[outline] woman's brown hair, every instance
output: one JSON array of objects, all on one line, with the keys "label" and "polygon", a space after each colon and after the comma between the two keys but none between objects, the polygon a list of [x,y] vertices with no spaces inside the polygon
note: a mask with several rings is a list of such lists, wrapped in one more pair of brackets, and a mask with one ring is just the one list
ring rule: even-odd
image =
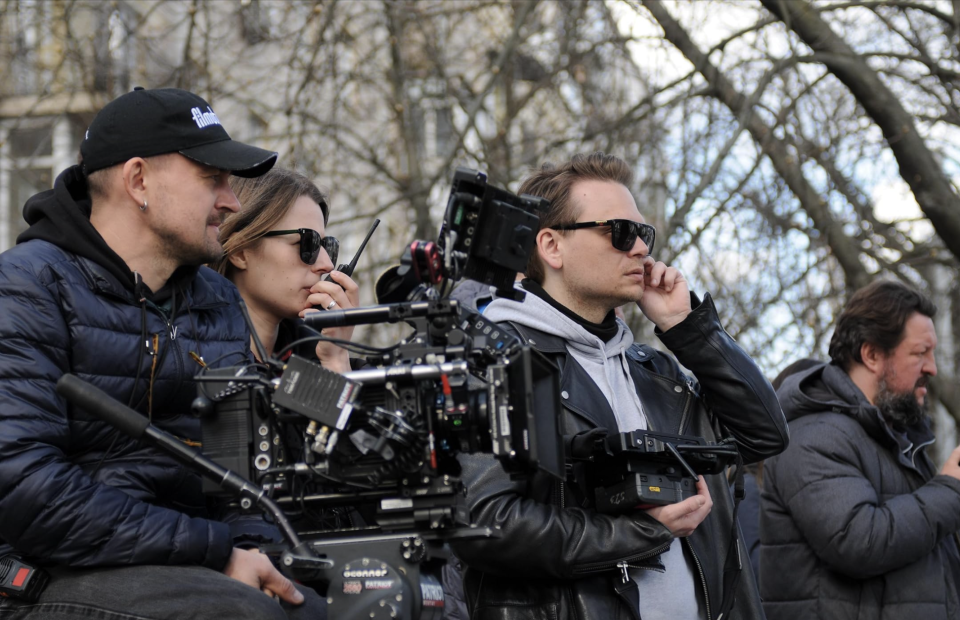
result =
[{"label": "woman's brown hair", "polygon": [[231,177],[230,182],[241,206],[239,211],[228,216],[220,227],[219,239],[225,254],[212,266],[221,274],[229,277],[229,256],[252,246],[267,232],[273,229],[300,196],[307,196],[319,204],[326,226],[329,216],[329,209],[322,191],[304,175],[288,169],[275,167],[264,175],[254,178]]}]

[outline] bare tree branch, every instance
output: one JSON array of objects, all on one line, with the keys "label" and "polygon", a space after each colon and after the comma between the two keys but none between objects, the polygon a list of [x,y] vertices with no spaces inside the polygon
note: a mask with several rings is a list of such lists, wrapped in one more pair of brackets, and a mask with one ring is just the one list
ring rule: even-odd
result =
[{"label": "bare tree branch", "polygon": [[938,162],[917,132],[912,118],[897,98],[869,67],[829,26],[805,0],[786,2],[779,0],[761,0],[764,6],[796,32],[806,44],[816,51],[829,54],[823,64],[848,87],[861,105],[880,127],[900,166],[901,175],[911,188],[919,204],[948,248],[955,256],[960,257],[960,200]]},{"label": "bare tree branch", "polygon": [[767,125],[747,108],[747,100],[711,62],[658,0],[642,0],[642,4],[654,17],[664,30],[665,37],[681,51],[713,88],[713,95],[722,102],[737,116],[744,118],[744,125],[770,159],[775,168],[791,189],[837,258],[846,275],[848,286],[854,289],[869,283],[870,277],[859,260],[860,249],[844,232],[841,225],[832,217],[826,204],[817,192],[804,177],[801,169],[783,141],[777,139]]}]

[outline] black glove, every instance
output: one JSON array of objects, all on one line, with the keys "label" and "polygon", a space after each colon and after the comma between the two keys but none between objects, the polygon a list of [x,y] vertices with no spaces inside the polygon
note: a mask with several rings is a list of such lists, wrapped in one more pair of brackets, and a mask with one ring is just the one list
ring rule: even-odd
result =
[{"label": "black glove", "polygon": [[565,436],[564,439],[568,456],[573,459],[584,460],[591,460],[596,452],[598,444],[606,438],[608,431],[606,428],[598,427],[569,436]]}]

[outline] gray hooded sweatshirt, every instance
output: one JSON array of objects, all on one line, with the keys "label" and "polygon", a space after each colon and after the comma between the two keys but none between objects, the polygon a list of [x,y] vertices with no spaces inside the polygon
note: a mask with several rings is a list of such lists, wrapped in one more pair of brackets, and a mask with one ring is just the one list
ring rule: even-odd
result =
[{"label": "gray hooded sweatshirt", "polygon": [[[567,351],[585,370],[605,395],[617,419],[619,433],[648,428],[643,407],[630,374],[626,352],[634,343],[633,334],[618,317],[619,332],[606,343],[535,294],[527,293],[523,302],[519,303],[508,299],[494,299],[484,311],[484,317],[497,322],[513,322],[566,339]],[[652,570],[632,570],[631,575],[639,589],[640,611],[643,620],[692,620],[706,617],[699,600],[693,568],[684,556],[681,544],[675,543],[659,557],[665,567],[663,572]],[[515,288],[523,289],[518,283]]]}]

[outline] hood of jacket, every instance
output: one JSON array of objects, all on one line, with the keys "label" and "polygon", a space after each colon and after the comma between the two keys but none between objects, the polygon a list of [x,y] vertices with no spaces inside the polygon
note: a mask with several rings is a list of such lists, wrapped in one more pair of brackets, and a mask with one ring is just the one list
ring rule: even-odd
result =
[{"label": "hood of jacket", "polygon": [[[630,373],[629,364],[626,353],[634,343],[633,334],[621,320],[617,319],[618,331],[614,337],[605,342],[537,295],[528,292],[521,303],[500,297],[491,302],[484,311],[484,316],[496,322],[509,322],[535,329],[565,340],[567,350],[578,362],[607,397],[621,430],[630,431],[648,427],[645,414]],[[516,288],[523,290],[522,284],[515,284]]]},{"label": "hood of jacket", "polygon": [[[496,322],[511,322],[526,326],[561,338],[567,341],[568,349],[575,350],[581,355],[598,361],[620,355],[630,347],[634,342],[632,333],[621,320],[617,319],[619,330],[613,338],[606,342],[594,335],[536,295],[528,292],[523,301],[519,302],[504,298],[493,299],[484,311],[484,316]],[[524,291],[522,284],[516,283],[515,288]]]},{"label": "hood of jacket", "polygon": [[28,199],[23,209],[23,217],[30,227],[17,237],[18,244],[37,239],[46,241],[74,254],[90,260],[112,276],[124,289],[146,297],[157,303],[165,302],[170,296],[175,287],[192,279],[198,271],[198,266],[184,266],[177,269],[159,291],[154,292],[142,284],[126,263],[106,242],[90,221],[92,206],[85,177],[79,164],[65,170],[58,176],[52,189],[37,194]]},{"label": "hood of jacket", "polygon": [[828,412],[846,415],[855,419],[873,439],[886,448],[894,449],[905,457],[902,464],[913,467],[912,452],[933,442],[934,438],[928,418],[902,433],[896,432],[885,422],[879,409],[871,403],[843,369],[830,363],[823,363],[789,377],[782,384],[777,394],[788,422],[792,422],[805,416]]},{"label": "hood of jacket", "polygon": [[857,418],[864,408],[875,409],[846,373],[838,367],[827,363],[822,363],[788,377],[781,386],[777,394],[789,423],[803,416],[826,412],[842,413]]}]

